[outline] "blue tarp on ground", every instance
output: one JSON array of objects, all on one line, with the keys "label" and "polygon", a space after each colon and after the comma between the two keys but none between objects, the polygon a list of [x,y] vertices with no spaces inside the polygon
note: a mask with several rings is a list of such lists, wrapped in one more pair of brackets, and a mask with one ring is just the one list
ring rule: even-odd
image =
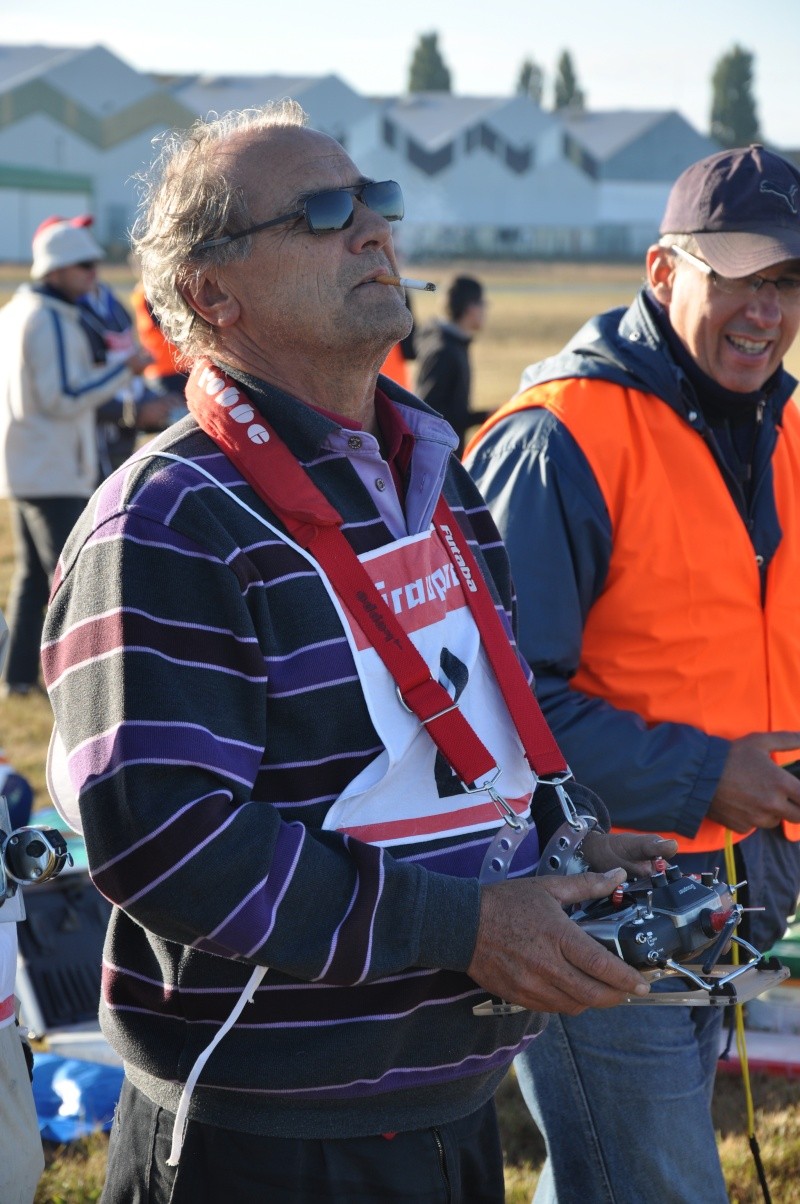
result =
[{"label": "blue tarp on ground", "polygon": [[42,1140],[69,1143],[99,1130],[110,1130],[117,1101],[122,1087],[123,1071],[121,1067],[69,1058],[47,1053],[36,1053],[34,1059],[33,1092]]}]

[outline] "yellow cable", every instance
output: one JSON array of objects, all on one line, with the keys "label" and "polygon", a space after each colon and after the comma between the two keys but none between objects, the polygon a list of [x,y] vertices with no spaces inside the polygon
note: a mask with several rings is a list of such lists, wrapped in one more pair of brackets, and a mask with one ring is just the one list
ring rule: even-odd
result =
[{"label": "yellow cable", "polygon": [[[746,1046],[743,1005],[737,1002],[734,1006],[735,1011],[736,1041],[745,1094],[747,1114],[747,1136],[752,1139],[755,1135],[754,1110]],[[731,830],[726,830],[725,845],[725,856],[726,874],[729,885],[733,885],[737,879]],[[739,965],[739,946],[734,942],[732,946],[732,960],[734,965]]]}]

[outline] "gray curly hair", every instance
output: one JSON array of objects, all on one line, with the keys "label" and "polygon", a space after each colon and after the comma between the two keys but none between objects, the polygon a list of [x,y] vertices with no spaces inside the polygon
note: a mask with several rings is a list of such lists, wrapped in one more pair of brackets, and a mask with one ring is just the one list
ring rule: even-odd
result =
[{"label": "gray curly hair", "polygon": [[299,104],[287,99],[256,108],[229,112],[218,118],[197,121],[189,130],[173,131],[164,136],[160,152],[150,168],[138,177],[140,196],[139,213],[131,234],[132,247],[140,266],[143,289],[167,339],[189,360],[216,349],[217,333],[186,301],[180,289],[193,279],[197,280],[209,267],[247,258],[252,247],[252,237],[192,253],[197,244],[249,226],[253,222],[243,190],[227,178],[220,166],[219,149],[229,139],[270,129],[306,126],[308,118]]}]

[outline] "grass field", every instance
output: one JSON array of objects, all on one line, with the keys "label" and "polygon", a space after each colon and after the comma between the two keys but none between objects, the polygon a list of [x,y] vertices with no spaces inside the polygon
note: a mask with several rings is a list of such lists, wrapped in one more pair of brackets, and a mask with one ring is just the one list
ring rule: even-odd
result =
[{"label": "grass field", "polygon": [[[454,270],[476,275],[485,281],[489,306],[487,328],[473,347],[473,404],[476,409],[493,409],[515,393],[523,366],[558,350],[584,320],[599,310],[628,302],[641,281],[642,271],[633,265],[509,264],[462,263],[455,265],[408,265],[407,273],[444,284]],[[800,1081],[764,1076],[754,1079],[756,1128],[774,1204],[800,1204]],[[745,1102],[740,1078],[727,1074],[719,1077],[714,1103],[714,1117],[732,1204],[755,1204],[762,1199],[745,1134]],[[105,1163],[106,1138],[99,1135],[69,1148],[48,1148],[48,1166],[36,1197],[37,1204],[82,1204],[99,1199]],[[530,1200],[543,1156],[543,1144],[521,1100],[512,1074],[508,1076],[498,1096],[507,1169],[507,1199],[512,1204]],[[44,760],[51,718],[46,699],[0,700],[0,742],[17,768],[33,781],[39,805],[45,803]],[[11,544],[6,503],[0,503],[0,605],[5,605],[11,569]],[[430,294],[414,294],[413,302],[418,323],[436,311],[441,298]],[[20,269],[0,268],[0,304],[24,275]],[[108,268],[104,276],[124,294],[133,284],[125,268]],[[791,372],[800,377],[800,347],[796,344],[786,362]],[[702,1199],[704,1186],[698,1182],[697,1198]]]}]

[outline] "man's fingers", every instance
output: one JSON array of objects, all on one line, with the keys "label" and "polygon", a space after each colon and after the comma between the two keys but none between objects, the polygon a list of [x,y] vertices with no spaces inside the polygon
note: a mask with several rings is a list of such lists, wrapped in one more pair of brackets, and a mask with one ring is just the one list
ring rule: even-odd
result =
[{"label": "man's fingers", "polygon": [[791,732],[784,731],[763,734],[763,747],[777,751],[785,751],[800,748],[800,732]]},{"label": "man's fingers", "polygon": [[588,872],[563,876],[549,876],[536,880],[556,899],[563,905],[575,904],[590,898],[601,898],[610,895],[616,887],[626,881],[626,872],[622,867],[616,867],[602,873]]},{"label": "man's fingers", "polygon": [[662,839],[656,834],[644,836],[621,834],[612,838],[617,842],[614,846],[618,861],[636,876],[643,876],[652,872],[653,861],[659,858],[670,861],[678,851],[678,842],[673,839]]},{"label": "man's fingers", "polygon": [[662,857],[669,860],[678,850],[678,844],[677,840],[670,838],[664,838],[656,834],[651,836],[649,835],[642,841],[642,852],[638,853],[639,858],[645,858],[652,859],[658,857]]},{"label": "man's fingers", "polygon": [[569,940],[562,943],[562,952],[569,969],[570,993],[578,993],[585,1006],[600,1007],[613,1006],[621,1002],[621,998],[630,994],[647,994],[650,988],[642,975],[583,931],[577,924],[573,924]]},{"label": "man's fingers", "polygon": [[654,858],[672,859],[678,848],[676,840],[663,838],[657,833],[619,833],[607,834],[594,830],[584,838],[583,851],[593,871],[604,871],[609,868],[622,867],[635,876],[640,876],[651,872]]}]

